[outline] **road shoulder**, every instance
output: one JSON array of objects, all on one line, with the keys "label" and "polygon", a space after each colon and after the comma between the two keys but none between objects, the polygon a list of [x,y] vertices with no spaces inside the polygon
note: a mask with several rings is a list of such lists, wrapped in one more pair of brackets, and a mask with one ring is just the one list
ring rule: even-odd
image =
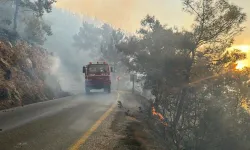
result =
[{"label": "road shoulder", "polygon": [[121,99],[120,99],[122,106],[120,109],[117,104],[117,106],[114,110],[99,127],[88,139],[85,144],[80,147],[80,149],[89,150],[112,150],[110,149],[117,150],[167,150],[166,146],[161,138],[157,135],[148,122],[146,109],[144,111],[140,103],[140,97],[131,94],[125,93],[127,94],[121,94]]}]

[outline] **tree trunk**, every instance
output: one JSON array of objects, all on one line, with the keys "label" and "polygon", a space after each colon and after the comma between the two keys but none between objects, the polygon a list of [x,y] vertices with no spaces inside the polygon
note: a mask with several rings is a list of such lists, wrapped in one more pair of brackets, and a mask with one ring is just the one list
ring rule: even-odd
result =
[{"label": "tree trunk", "polygon": [[17,28],[17,20],[19,11],[20,1],[21,0],[15,0],[16,6],[14,16],[13,23],[14,21],[13,30],[14,31],[16,32]]},{"label": "tree trunk", "polygon": [[[184,87],[182,90],[180,100],[178,104],[177,109],[176,115],[173,122],[173,128],[175,131],[177,126],[182,113],[184,104],[185,102],[185,100],[187,96],[188,87]],[[185,81],[187,82],[184,82],[188,84],[190,79],[191,73],[191,68],[194,62],[195,55],[195,51],[193,49],[191,52],[191,60],[192,60],[190,64],[187,65],[187,73]]]},{"label": "tree trunk", "polygon": [[179,121],[183,108],[186,95],[186,93],[187,89],[185,88],[184,88],[181,93],[181,96],[178,104],[177,109],[176,115],[173,122],[173,129],[176,130],[177,125]]}]

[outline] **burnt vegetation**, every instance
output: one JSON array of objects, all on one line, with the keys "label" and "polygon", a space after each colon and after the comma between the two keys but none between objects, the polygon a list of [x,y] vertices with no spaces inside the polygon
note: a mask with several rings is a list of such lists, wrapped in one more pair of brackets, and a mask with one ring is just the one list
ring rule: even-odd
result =
[{"label": "burnt vegetation", "polygon": [[[52,10],[52,4],[56,1],[44,0],[31,1],[27,0],[0,0],[0,109],[5,109],[16,106],[22,106],[26,104],[53,99],[69,95],[69,93],[62,91],[62,90],[55,76],[50,73],[50,69],[53,64],[51,60],[53,57],[47,50],[42,47],[45,41],[47,36],[51,36],[52,32],[50,27],[43,19],[44,13],[50,13]],[[46,82],[52,78],[54,79],[50,83],[56,85],[53,87],[49,86]]]},{"label": "burnt vegetation", "polygon": [[[235,37],[243,31],[246,15],[241,8],[224,0],[183,0],[183,10],[194,17],[193,23],[190,30],[169,27],[163,24],[154,16],[147,15],[141,22],[141,27],[135,36],[129,36],[120,29],[115,29],[110,25],[104,23],[100,26],[84,21],[79,30],[72,38],[64,32],[58,33],[64,42],[55,40],[56,36],[52,41],[56,43],[53,48],[63,51],[60,55],[63,60],[68,72],[73,72],[82,67],[83,61],[88,62],[88,58],[95,60],[105,59],[114,66],[117,72],[129,71],[140,73],[145,75],[144,89],[150,90],[155,97],[153,107],[168,121],[167,125],[153,125],[168,145],[167,150],[250,150],[250,135],[248,131],[250,127],[248,104],[250,96],[248,82],[250,70],[246,68],[239,70],[235,69],[236,61],[247,58],[245,54],[236,49],[229,51],[225,50],[232,46]],[[24,100],[28,104],[40,99],[52,98],[56,95],[46,86],[42,84],[45,79],[44,71],[51,65],[45,60],[51,56],[47,51],[39,47],[46,43],[47,36],[53,36],[51,28],[43,19],[44,13],[50,13],[53,1],[43,0],[34,1],[24,0],[0,0],[0,14],[5,14],[0,16],[0,42],[0,70],[0,103],[5,100],[9,101],[8,105],[16,105]],[[40,91],[45,91],[39,98],[34,95]],[[82,53],[88,57],[82,61]],[[29,96],[29,89],[35,90]],[[51,81],[55,81],[55,77],[50,77]],[[20,83],[25,80],[29,84]],[[71,44],[65,42],[71,40]],[[44,57],[36,57],[43,54]],[[57,90],[61,91],[58,85]]]},{"label": "burnt vegetation", "polygon": [[163,25],[156,17],[148,15],[141,22],[141,27],[138,31],[138,36],[131,37],[128,41],[116,45],[117,49],[127,58],[124,62],[130,70],[146,75],[144,85],[144,89],[150,89],[155,97],[153,107],[164,116],[168,120],[168,124],[163,128],[158,126],[166,142],[171,150],[207,150],[216,149],[220,150],[237,149],[246,150],[250,148],[248,142],[250,135],[247,131],[250,126],[248,110],[244,109],[243,105],[247,107],[249,98],[249,89],[247,85],[249,74],[249,69],[237,70],[235,67],[237,60],[245,59],[246,55],[238,50],[226,51],[233,43],[234,37],[242,32],[244,28],[242,25],[246,19],[246,15],[237,5],[231,4],[225,0],[183,0],[183,10],[194,16],[194,21],[192,26],[192,30],[180,30],[177,28],[173,28]]}]

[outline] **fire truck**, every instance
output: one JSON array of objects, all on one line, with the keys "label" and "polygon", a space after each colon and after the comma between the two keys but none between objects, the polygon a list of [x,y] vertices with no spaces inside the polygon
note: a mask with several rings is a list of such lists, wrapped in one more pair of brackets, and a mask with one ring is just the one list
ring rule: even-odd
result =
[{"label": "fire truck", "polygon": [[111,72],[113,72],[113,68],[109,66],[110,65],[105,62],[100,62],[94,63],[90,62],[88,65],[84,66],[83,67],[83,72],[85,75],[85,90],[86,94],[88,94],[90,93],[92,89],[104,89],[104,92],[109,93],[111,93]]}]

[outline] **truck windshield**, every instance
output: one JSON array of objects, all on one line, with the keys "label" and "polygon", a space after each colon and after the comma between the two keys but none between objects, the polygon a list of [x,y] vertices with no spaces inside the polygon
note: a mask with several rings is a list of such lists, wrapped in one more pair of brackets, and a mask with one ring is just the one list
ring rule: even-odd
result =
[{"label": "truck windshield", "polygon": [[92,74],[101,73],[108,73],[109,69],[108,70],[108,65],[104,64],[91,64],[93,65],[89,65],[88,68],[88,73]]}]

